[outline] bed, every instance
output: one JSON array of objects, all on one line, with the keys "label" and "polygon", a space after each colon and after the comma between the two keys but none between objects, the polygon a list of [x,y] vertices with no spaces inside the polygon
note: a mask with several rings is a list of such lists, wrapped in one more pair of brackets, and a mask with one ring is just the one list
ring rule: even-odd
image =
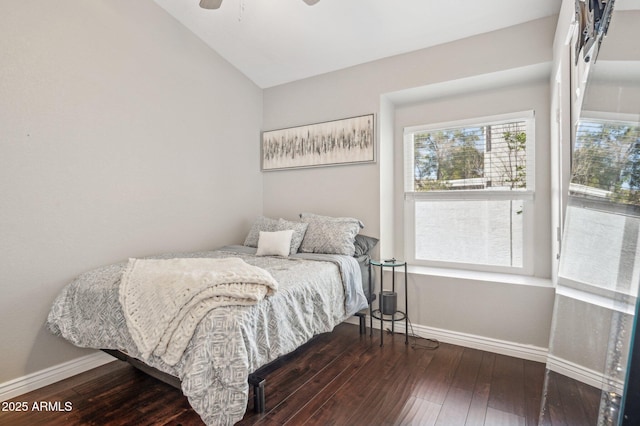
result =
[{"label": "bed", "polygon": [[[78,346],[105,350],[115,356],[122,354],[179,381],[182,391],[194,409],[208,425],[233,424],[242,419],[246,409],[249,393],[249,379],[256,370],[293,351],[316,335],[331,331],[335,326],[366,308],[372,296],[368,294],[368,279],[363,277],[370,250],[377,240],[356,235],[352,231],[341,239],[352,244],[346,252],[334,253],[339,250],[323,248],[313,251],[314,226],[309,216],[297,236],[290,232],[290,250],[286,256],[264,254],[264,234],[279,234],[282,228],[292,228],[292,222],[266,225],[257,220],[243,245],[227,246],[213,251],[165,254],[148,258],[154,260],[189,259],[236,260],[269,273],[277,283],[277,290],[255,304],[220,306],[210,310],[199,320],[179,357],[168,357],[142,350],[140,343],[133,338],[121,297],[121,286],[132,260],[106,266],[84,273],[64,288],[53,304],[47,322],[50,331]],[[337,239],[325,227],[315,228],[326,238]],[[309,240],[303,252],[303,239],[309,230]],[[336,227],[336,218],[328,218],[331,229]],[[261,231],[275,227],[276,231]]]}]

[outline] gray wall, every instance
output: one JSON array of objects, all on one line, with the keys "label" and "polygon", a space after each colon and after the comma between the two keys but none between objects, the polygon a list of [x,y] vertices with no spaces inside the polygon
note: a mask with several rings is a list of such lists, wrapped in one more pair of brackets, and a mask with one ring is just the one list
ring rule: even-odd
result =
[{"label": "gray wall", "polygon": [[[471,38],[374,62],[264,90],[264,129],[269,130],[376,112],[378,127],[378,158],[376,164],[269,172],[263,177],[264,213],[269,216],[295,217],[300,211],[355,216],[363,220],[366,226],[362,233],[383,237],[380,249],[382,256],[401,256],[403,247],[401,190],[402,162],[402,126],[420,124],[434,117],[422,114],[418,123],[408,118],[412,113],[439,110],[440,115],[476,117],[514,110],[536,109],[537,123],[536,160],[540,162],[539,179],[536,183],[536,254],[535,276],[549,279],[551,260],[548,149],[549,119],[549,71],[557,17],[551,17]],[[415,322],[420,325],[547,348],[554,292],[549,281],[540,285],[515,285],[494,282],[490,279],[446,278],[416,272],[410,276],[410,288]],[[502,86],[505,73],[527,86],[519,92]],[[478,92],[489,83],[496,93],[465,95],[457,83]],[[532,96],[525,106],[520,98],[513,101],[513,96]]]},{"label": "gray wall", "polygon": [[88,269],[132,257],[168,251],[205,249],[242,241],[251,221],[262,212],[262,193],[258,141],[262,117],[262,91],[150,0],[39,1],[5,0],[0,3],[0,287],[0,337],[1,347],[0,383],[55,365],[87,353],[49,334],[42,326],[54,297],[71,278]]},{"label": "gray wall", "polygon": [[[403,137],[402,130],[406,127],[418,126],[423,124],[448,122],[462,119],[503,114],[513,112],[534,110],[535,114],[535,202],[533,213],[533,235],[530,235],[533,249],[533,276],[545,278],[550,277],[550,235],[547,231],[550,226],[549,137],[549,75],[545,72],[539,75],[530,75],[508,85],[473,91],[469,90],[465,93],[397,107],[396,114],[395,156],[396,160],[394,179],[396,183],[395,199],[396,213],[396,235],[403,235],[402,207],[403,203],[403,165],[401,161],[403,154]],[[396,238],[395,252],[402,254],[404,247],[402,239]]]},{"label": "gray wall", "polygon": [[[440,83],[533,66],[550,61],[555,18],[548,18],[464,40],[363,65],[262,91],[149,0],[134,1],[44,2],[9,0],[0,3],[0,232],[0,283],[3,293],[0,303],[2,357],[0,384],[88,353],[49,335],[43,327],[50,303],[63,286],[80,272],[129,257],[167,251],[203,249],[241,241],[257,214],[293,218],[301,211],[356,216],[365,221],[367,234],[384,237],[381,251],[391,254],[401,245],[396,206],[397,136],[396,109],[408,108],[407,98],[421,109],[426,103],[418,97]],[[479,280],[411,274],[410,281],[418,324],[546,348],[553,295],[551,288]],[[260,173],[258,137],[261,131],[376,112],[379,135],[378,158],[374,164]],[[474,100],[468,111],[483,116],[483,100]],[[551,255],[542,240],[540,258]],[[550,275],[543,266],[538,276]],[[536,188],[544,193],[544,182]]]},{"label": "gray wall", "polygon": [[[421,325],[545,348],[548,343],[553,303],[553,289],[550,281],[532,280],[526,285],[517,285],[515,279],[499,282],[490,274],[476,274],[477,280],[468,277],[474,273],[456,278],[443,276],[436,271],[430,270],[425,273],[412,274],[409,289],[411,297],[410,310],[414,312],[413,321]],[[550,224],[549,165],[548,131],[549,127],[549,92],[548,75],[544,75],[542,80],[538,78],[521,81],[514,85],[452,96],[396,108],[396,148],[395,153],[396,159],[403,157],[402,128],[424,124],[451,121],[456,119],[479,117],[517,111],[534,110],[536,123],[535,168],[535,204],[533,214],[533,232],[531,236],[534,276],[546,279],[550,276],[550,237],[548,231]],[[396,235],[402,236],[403,177],[401,161],[396,160],[395,177]],[[403,253],[403,238],[396,238],[395,253]]]}]

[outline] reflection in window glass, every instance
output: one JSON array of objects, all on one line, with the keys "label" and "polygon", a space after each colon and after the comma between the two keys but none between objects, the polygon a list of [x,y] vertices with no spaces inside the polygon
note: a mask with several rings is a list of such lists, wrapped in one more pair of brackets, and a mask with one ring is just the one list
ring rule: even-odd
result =
[{"label": "reflection in window glass", "polygon": [[582,120],[578,127],[573,155],[573,164],[570,190],[572,195],[602,200],[606,199],[613,202],[640,205],[640,127],[635,123],[614,122],[599,120]]},{"label": "reflection in window glass", "polygon": [[560,275],[575,282],[612,290],[633,295],[637,294],[640,271],[640,248],[638,241],[640,230],[640,217],[626,214],[624,210],[611,205],[589,203],[582,200],[572,199],[568,208],[564,244],[564,254],[561,258]]},{"label": "reflection in window glass", "polygon": [[640,274],[640,128],[637,123],[589,119],[581,121],[578,126],[573,154],[569,204],[567,209],[562,252],[559,274],[564,284],[582,287],[586,285],[633,295],[637,293]]}]

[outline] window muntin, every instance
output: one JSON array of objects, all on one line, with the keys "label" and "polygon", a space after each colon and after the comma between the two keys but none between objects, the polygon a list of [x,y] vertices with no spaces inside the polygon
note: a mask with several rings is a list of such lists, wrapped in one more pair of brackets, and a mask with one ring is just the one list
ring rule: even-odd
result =
[{"label": "window muntin", "polygon": [[435,125],[405,129],[405,204],[406,252],[411,263],[481,270],[527,273],[532,270],[528,240],[531,230],[533,198],[533,111],[464,122]]}]

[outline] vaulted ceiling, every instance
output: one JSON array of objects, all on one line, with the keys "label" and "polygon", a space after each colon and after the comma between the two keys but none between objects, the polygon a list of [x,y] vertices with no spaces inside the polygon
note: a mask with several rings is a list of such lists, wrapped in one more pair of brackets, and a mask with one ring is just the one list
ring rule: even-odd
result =
[{"label": "vaulted ceiling", "polygon": [[453,1],[419,0],[321,0],[311,7],[301,0],[223,0],[220,9],[210,10],[199,8],[199,0],[153,0],[260,87],[265,88],[375,60],[424,48],[515,25],[532,20],[558,14],[562,0],[457,0]]}]

